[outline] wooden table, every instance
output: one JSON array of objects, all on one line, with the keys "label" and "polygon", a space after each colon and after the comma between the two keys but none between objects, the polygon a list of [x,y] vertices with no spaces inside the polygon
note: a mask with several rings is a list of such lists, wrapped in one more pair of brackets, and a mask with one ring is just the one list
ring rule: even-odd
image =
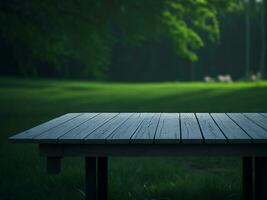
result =
[{"label": "wooden table", "polygon": [[215,156],[239,156],[243,158],[243,189],[244,199],[251,200],[254,195],[256,200],[267,200],[267,113],[70,113],[54,119],[9,138],[9,142],[32,143],[37,143],[39,146],[40,155],[47,157],[47,170],[51,173],[58,173],[60,170],[60,159],[67,156],[81,156],[85,157],[86,181],[86,199],[91,200],[99,199],[106,200],[108,192],[108,157],[113,156]]}]

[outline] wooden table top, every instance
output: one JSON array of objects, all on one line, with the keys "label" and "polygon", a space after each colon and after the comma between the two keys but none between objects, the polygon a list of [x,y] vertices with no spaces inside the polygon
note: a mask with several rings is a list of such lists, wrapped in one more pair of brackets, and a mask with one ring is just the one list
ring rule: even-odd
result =
[{"label": "wooden table top", "polygon": [[267,143],[267,113],[69,113],[32,128],[9,138],[10,142],[25,142],[47,144],[84,144],[88,143],[93,144],[209,144],[254,143]]}]

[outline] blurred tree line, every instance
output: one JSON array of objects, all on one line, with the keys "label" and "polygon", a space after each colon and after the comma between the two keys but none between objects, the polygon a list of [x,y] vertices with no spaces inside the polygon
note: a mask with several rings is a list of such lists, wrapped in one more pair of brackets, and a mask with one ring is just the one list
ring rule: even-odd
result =
[{"label": "blurred tree line", "polygon": [[[245,52],[246,48],[245,35],[246,26],[244,4],[243,0],[111,0],[10,0],[0,2],[0,71],[2,75],[79,78],[112,80],[121,81],[153,81],[201,79],[205,75],[214,76],[221,73],[230,73],[236,78],[243,76],[245,68]],[[249,71],[259,71],[262,49],[262,25],[261,20],[263,13],[262,3],[255,3],[254,0],[249,0],[250,15],[250,40],[251,57]]]}]

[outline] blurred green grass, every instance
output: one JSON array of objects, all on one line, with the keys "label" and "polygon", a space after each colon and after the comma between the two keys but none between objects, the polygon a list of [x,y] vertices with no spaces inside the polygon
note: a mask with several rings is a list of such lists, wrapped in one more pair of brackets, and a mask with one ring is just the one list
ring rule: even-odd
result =
[{"label": "blurred green grass", "polygon": [[[142,84],[130,83],[105,83],[57,80],[28,80],[9,78],[0,78],[0,157],[0,198],[5,200],[22,199],[59,199],[84,199],[83,193],[84,189],[84,163],[82,158],[68,158],[63,160],[63,167],[61,175],[51,176],[45,173],[45,159],[39,158],[37,145],[8,144],[6,139],[10,136],[47,120],[68,112],[210,112],[267,112],[267,82],[243,83],[234,83],[230,84],[222,83],[149,83]],[[202,157],[193,158],[189,157],[180,158],[110,158],[110,188],[109,195],[111,200],[134,199],[160,200],[179,199],[207,199],[241,199],[241,165],[240,158],[232,157],[224,158]]]}]

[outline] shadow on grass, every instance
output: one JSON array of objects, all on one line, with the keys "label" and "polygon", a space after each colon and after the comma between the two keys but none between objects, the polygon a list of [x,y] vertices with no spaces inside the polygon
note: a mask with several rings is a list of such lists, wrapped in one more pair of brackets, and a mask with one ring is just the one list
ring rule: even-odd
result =
[{"label": "shadow on grass", "polygon": [[142,106],[142,109],[147,109],[152,111],[169,112],[263,112],[267,111],[267,105],[265,102],[267,98],[267,90],[264,88],[254,88],[252,89],[242,89],[220,93],[216,93],[216,91],[210,89],[208,90],[202,90],[195,92],[190,92],[182,94],[174,94],[167,96],[162,97],[145,102]]},{"label": "shadow on grass", "polygon": [[64,97],[61,99],[55,99],[50,103],[56,107],[57,102],[61,104],[59,109],[66,112],[267,112],[267,105],[265,102],[267,98],[267,92],[265,88],[252,88],[250,89],[245,89],[222,91],[222,92],[211,89],[204,89],[192,92],[174,93],[167,95],[158,96],[147,93],[147,97],[137,93],[134,95],[125,94],[120,96],[115,93],[90,95],[80,95],[76,97]]}]

